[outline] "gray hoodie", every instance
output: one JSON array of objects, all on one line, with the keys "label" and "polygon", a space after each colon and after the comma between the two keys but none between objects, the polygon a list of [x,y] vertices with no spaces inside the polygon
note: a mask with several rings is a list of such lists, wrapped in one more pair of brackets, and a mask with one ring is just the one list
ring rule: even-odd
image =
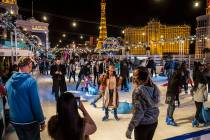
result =
[{"label": "gray hoodie", "polygon": [[134,113],[133,111],[133,116],[130,122],[128,129],[129,131],[133,131],[134,128],[141,124],[143,125],[147,125],[155,123],[158,121],[159,111],[160,96],[160,92],[157,86],[153,85],[155,86],[151,87],[142,85],[134,89],[132,97],[133,107]]}]

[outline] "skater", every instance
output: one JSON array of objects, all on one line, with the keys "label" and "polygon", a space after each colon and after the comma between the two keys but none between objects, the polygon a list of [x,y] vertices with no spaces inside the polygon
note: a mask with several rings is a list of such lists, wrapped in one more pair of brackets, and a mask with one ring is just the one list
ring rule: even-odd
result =
[{"label": "skater", "polygon": [[55,61],[55,65],[52,65],[51,68],[50,73],[52,77],[53,81],[52,93],[55,95],[56,102],[58,99],[58,97],[66,91],[67,91],[67,88],[65,80],[66,70],[66,69],[65,65],[62,65],[61,62],[60,58],[58,56]]},{"label": "skater", "polygon": [[69,72],[69,84],[71,81],[71,76],[73,79],[75,83],[76,81],[75,77],[76,71],[76,65],[74,61],[75,60],[70,60],[69,70],[68,74]]},{"label": "skater", "polygon": [[96,108],[97,107],[96,104],[98,101],[99,100],[104,96],[106,85],[106,75],[104,74],[102,74],[99,79],[99,86],[100,84],[99,89],[99,95],[95,98],[91,104],[92,105]]},{"label": "skater", "polygon": [[109,107],[112,107],[114,111],[114,116],[117,121],[119,120],[118,116],[117,115],[117,108],[119,104],[119,99],[118,88],[119,82],[118,78],[115,73],[115,67],[113,66],[109,66],[108,70],[109,70],[107,75],[106,86],[104,97],[104,101],[103,104],[104,102],[105,111],[105,115],[102,120],[105,121],[107,121],[109,118]]},{"label": "skater", "polygon": [[126,60],[123,60],[120,65],[120,75],[122,78],[121,92],[122,91],[124,90],[124,92],[128,92],[129,90],[128,86],[129,74],[129,69],[128,64]]},{"label": "skater", "polygon": [[203,107],[203,103],[207,101],[208,99],[207,84],[207,80],[205,76],[204,69],[205,68],[203,64],[199,64],[198,69],[198,70],[195,75],[195,84],[193,90],[191,91],[193,96],[196,108],[196,111],[194,121],[193,119],[192,124],[193,128],[194,126],[198,127],[199,125],[199,117],[201,113]]},{"label": "skater", "polygon": [[181,73],[179,69],[178,71],[175,71],[170,78],[168,84],[166,95],[166,101],[165,101],[168,106],[166,120],[167,125],[177,126],[176,122],[174,120],[173,116],[175,109],[175,102],[178,101],[178,107],[180,103],[179,102],[179,95],[181,91],[181,88],[182,84],[180,82]]},{"label": "skater", "polygon": [[186,63],[182,63],[181,68],[181,75],[180,80],[182,84],[183,87],[184,85],[185,94],[188,94],[188,84],[190,80],[190,73],[187,69],[187,67]]},{"label": "skater", "polygon": [[140,67],[135,70],[134,71],[133,80],[134,85],[134,89],[132,97],[133,111],[133,116],[130,122],[126,133],[126,137],[130,139],[131,139],[131,135],[133,130],[134,130],[134,134],[135,140],[152,140],[154,134],[158,124],[159,109],[160,97],[160,92],[158,88],[152,81],[150,78],[150,74],[146,67]]},{"label": "skater", "polygon": [[78,90],[78,88],[82,80],[84,80],[85,75],[86,76],[89,76],[91,74],[90,69],[90,65],[91,64],[87,63],[85,65],[81,67],[78,77],[78,80],[76,86],[76,90]]},{"label": "skater", "polygon": [[99,66],[98,61],[96,61],[94,67],[93,67],[94,81],[94,86],[96,86],[96,81],[98,85],[99,73]]}]

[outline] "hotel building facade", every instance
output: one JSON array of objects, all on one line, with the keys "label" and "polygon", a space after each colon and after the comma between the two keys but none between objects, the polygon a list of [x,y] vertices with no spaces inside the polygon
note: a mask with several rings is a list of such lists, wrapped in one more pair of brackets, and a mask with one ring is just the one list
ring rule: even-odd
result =
[{"label": "hotel building facade", "polygon": [[134,27],[129,27],[124,29],[124,35],[125,43],[129,46],[130,50],[130,54],[137,55],[145,55],[147,51],[145,50],[149,50],[150,54],[153,55],[175,54],[179,54],[181,53],[186,55],[189,54],[189,50],[190,42],[188,38],[190,35],[191,31],[191,27],[187,25],[175,26],[170,26],[162,25],[159,21],[153,19],[153,20],[149,21],[147,25],[147,26],[142,27],[138,27],[132,28]]},{"label": "hotel building facade", "polygon": [[[195,58],[199,59],[203,58],[207,56],[207,54],[205,50],[210,50],[210,0],[207,0],[207,2],[206,15],[203,15],[196,18],[197,22],[196,35],[196,47]],[[209,57],[210,59],[210,56]]]}]

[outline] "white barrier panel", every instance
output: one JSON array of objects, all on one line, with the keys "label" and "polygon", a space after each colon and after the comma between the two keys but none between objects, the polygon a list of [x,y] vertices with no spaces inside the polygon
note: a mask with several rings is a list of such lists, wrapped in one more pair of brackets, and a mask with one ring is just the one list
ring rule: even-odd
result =
[{"label": "white barrier panel", "polygon": [[[14,57],[15,55],[15,50],[14,48],[12,52],[12,49],[5,49],[1,48],[0,51],[0,56],[12,56],[12,53]],[[28,50],[17,49],[17,56],[34,56],[33,52]]]}]

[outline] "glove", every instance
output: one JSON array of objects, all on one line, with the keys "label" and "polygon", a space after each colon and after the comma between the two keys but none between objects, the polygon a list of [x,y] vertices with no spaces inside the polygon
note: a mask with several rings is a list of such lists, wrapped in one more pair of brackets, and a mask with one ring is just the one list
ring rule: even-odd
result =
[{"label": "glove", "polygon": [[126,137],[129,139],[133,139],[131,138],[132,132],[132,131],[127,130],[126,133]]}]

